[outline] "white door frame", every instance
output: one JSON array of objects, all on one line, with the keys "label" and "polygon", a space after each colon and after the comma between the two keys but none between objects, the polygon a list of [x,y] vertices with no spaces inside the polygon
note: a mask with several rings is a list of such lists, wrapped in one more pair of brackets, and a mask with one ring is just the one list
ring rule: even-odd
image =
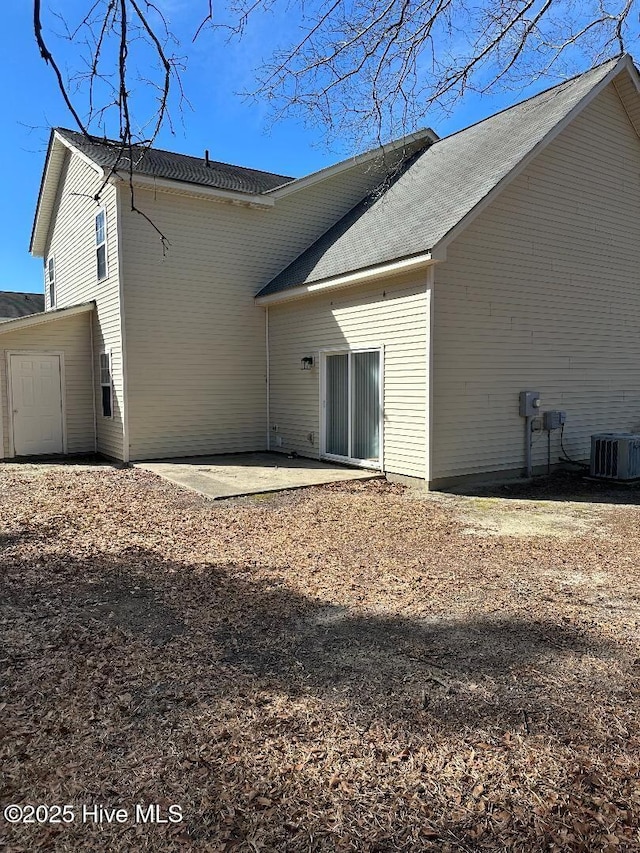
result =
[{"label": "white door frame", "polygon": [[51,350],[13,350],[5,352],[6,360],[7,398],[8,434],[9,452],[8,457],[13,459],[16,455],[15,450],[13,419],[13,394],[11,360],[11,356],[50,356],[59,358],[60,372],[62,429],[63,454],[67,454],[66,391],[64,352]]},{"label": "white door frame", "polygon": [[[3,423],[4,415],[4,409],[6,404],[7,419],[9,423],[10,416],[8,382],[8,360],[4,352],[4,362],[3,369],[6,381],[5,386],[7,390],[4,396],[0,393],[0,460],[7,458],[9,454],[5,455],[4,446],[4,427]],[[0,378],[0,387],[1,385],[1,376]]]},{"label": "white door frame", "polygon": [[[320,424],[320,458],[354,466],[384,471],[384,345],[377,344],[357,347],[328,347],[319,349],[320,371],[320,398],[319,402]],[[379,460],[377,464],[367,460],[359,460],[326,452],[326,370],[327,356],[350,354],[377,351],[380,355],[379,371]],[[350,436],[351,430],[351,407],[349,403],[349,423],[348,427]],[[350,374],[349,376],[349,390],[350,388]]]}]

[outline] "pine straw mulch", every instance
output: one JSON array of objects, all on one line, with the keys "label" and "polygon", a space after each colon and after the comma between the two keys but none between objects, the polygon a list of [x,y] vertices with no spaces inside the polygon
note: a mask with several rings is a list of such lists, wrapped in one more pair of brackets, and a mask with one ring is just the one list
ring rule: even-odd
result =
[{"label": "pine straw mulch", "polygon": [[1,803],[96,804],[134,809],[136,803],[180,804],[186,817],[177,825],[0,825],[6,851],[110,851],[619,851],[640,850],[638,687],[640,508],[600,505],[589,531],[563,537],[473,535],[456,500],[416,499],[381,481],[308,489],[260,499],[212,504],[137,470],[19,467],[0,467],[2,682]]}]

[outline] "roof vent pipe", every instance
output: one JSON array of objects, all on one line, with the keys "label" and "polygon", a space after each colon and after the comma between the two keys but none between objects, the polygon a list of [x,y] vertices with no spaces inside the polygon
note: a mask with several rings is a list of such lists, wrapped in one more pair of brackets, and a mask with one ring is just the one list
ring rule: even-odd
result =
[{"label": "roof vent pipe", "polygon": [[208,149],[206,149],[205,152],[205,163],[206,167],[210,167],[209,153]]}]

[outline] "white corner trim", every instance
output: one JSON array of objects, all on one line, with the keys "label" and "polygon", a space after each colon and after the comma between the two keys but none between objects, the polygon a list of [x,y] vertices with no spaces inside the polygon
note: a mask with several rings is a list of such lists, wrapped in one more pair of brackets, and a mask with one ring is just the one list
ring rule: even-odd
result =
[{"label": "white corner trim", "polygon": [[432,477],[433,463],[433,410],[434,342],[434,298],[435,268],[433,265],[427,268],[427,276],[425,292],[426,304],[426,375],[425,379],[427,384],[425,396],[426,400],[425,423],[425,480],[428,485]]},{"label": "white corner trim", "polygon": [[[123,462],[127,464],[130,460],[129,433],[129,406],[128,383],[128,364],[126,340],[126,329],[123,281],[124,277],[122,241],[122,213],[121,208],[122,202],[120,188],[116,187],[116,230],[118,269],[118,287],[121,355],[123,406],[122,418]],[[113,372],[111,378],[113,390]]]},{"label": "white corner trim", "polygon": [[266,446],[267,452],[270,451],[270,365],[270,352],[269,329],[269,308],[267,304],[265,307],[265,331],[266,353]]},{"label": "white corner trim", "polygon": [[[232,191],[164,178],[137,174],[134,173],[133,180],[134,187],[191,196],[244,205],[254,208],[272,208],[275,204],[274,199],[259,195]],[[128,182],[128,176],[124,176],[124,169],[110,177],[109,182],[116,185]]]},{"label": "white corner trim", "polygon": [[0,396],[0,460],[6,458],[4,447],[4,430],[3,421],[4,407],[6,407],[6,411],[8,426],[10,417],[8,388],[9,386],[9,371],[8,360],[6,352],[0,352],[0,370],[4,371],[5,385],[5,393]]},{"label": "white corner trim", "polygon": [[582,111],[624,70],[628,71],[636,87],[640,91],[640,79],[629,55],[625,54],[605,76],[587,92],[560,122],[553,126],[541,140],[496,184],[492,188],[434,247],[435,251],[446,250],[450,243],[460,235],[512,181],[516,179],[530,164],[575,118]]},{"label": "white corner trim", "polygon": [[5,350],[6,374],[6,391],[7,419],[8,435],[7,433],[8,447],[7,458],[15,458],[14,434],[13,417],[13,387],[11,357],[11,352]]},{"label": "white corner trim", "polygon": [[97,417],[96,394],[96,379],[95,364],[96,358],[93,327],[93,317],[90,313],[88,317],[90,337],[91,369],[91,382],[92,392],[93,414],[93,423],[94,453],[97,453],[98,448],[97,439]]},{"label": "white corner trim", "polygon": [[409,270],[425,267],[438,262],[441,258],[433,257],[431,251],[422,254],[391,262],[324,280],[319,282],[292,288],[256,298],[256,303],[260,305],[267,305],[291,300],[329,290],[342,288],[376,280],[383,277],[397,275]]}]

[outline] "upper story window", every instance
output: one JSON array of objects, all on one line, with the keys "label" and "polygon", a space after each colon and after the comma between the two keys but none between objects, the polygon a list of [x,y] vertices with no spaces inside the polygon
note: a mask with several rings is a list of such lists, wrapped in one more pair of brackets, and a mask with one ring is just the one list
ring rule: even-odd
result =
[{"label": "upper story window", "polygon": [[46,262],[45,273],[46,286],[48,291],[49,301],[50,308],[54,308],[56,303],[55,272],[55,263],[54,256],[50,256]]},{"label": "upper story window", "polygon": [[97,268],[97,278],[99,282],[108,276],[107,264],[107,230],[106,211],[101,208],[96,215],[95,220],[96,256]]}]

